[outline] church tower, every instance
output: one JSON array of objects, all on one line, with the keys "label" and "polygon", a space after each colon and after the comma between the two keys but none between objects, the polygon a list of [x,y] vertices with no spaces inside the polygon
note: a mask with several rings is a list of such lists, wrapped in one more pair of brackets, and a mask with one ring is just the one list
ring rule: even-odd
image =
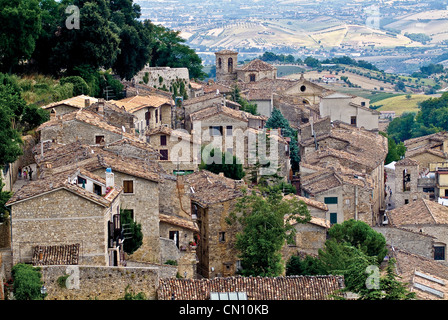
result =
[{"label": "church tower", "polygon": [[238,52],[233,51],[229,50],[222,50],[215,53],[216,59],[216,76],[217,82],[229,80],[237,80],[237,72],[236,72]]}]

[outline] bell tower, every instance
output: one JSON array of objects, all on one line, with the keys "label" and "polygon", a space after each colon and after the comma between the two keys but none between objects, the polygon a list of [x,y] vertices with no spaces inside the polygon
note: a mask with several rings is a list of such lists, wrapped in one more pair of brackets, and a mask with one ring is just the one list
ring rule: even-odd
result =
[{"label": "bell tower", "polygon": [[237,74],[236,69],[238,52],[229,50],[222,50],[215,53],[216,59],[216,76],[217,82],[229,80],[237,80]]}]

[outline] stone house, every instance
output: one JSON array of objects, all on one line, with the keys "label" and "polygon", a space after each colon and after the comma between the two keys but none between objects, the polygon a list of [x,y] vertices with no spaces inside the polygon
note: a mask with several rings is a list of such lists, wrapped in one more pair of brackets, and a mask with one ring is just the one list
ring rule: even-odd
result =
[{"label": "stone house", "polygon": [[446,266],[447,264],[446,248],[448,241],[447,233],[448,217],[448,207],[447,207],[436,202],[425,199],[419,199],[406,205],[394,209],[387,212],[387,215],[389,226],[394,227],[398,227],[418,233],[425,234],[434,237],[434,241],[432,250],[433,254],[432,259]]},{"label": "stone house", "polygon": [[[380,222],[382,213],[385,209],[385,193],[384,160],[388,151],[387,140],[382,136],[376,133],[339,122],[331,122],[328,116],[315,124],[311,131],[311,123],[301,126],[299,138],[299,143],[301,159],[301,166],[308,164],[316,167],[325,168],[332,168],[336,171],[347,177],[347,181],[358,181],[355,185],[363,182],[359,185],[371,188],[371,195],[365,200],[366,206],[370,200],[369,210],[371,217],[365,216],[369,225],[375,225]],[[356,216],[356,212],[352,212],[347,216]],[[342,218],[340,210],[337,218]]]},{"label": "stone house", "polygon": [[191,173],[198,170],[198,164],[200,164],[200,157],[201,145],[194,140],[193,136],[189,134],[186,130],[180,129],[173,129],[162,126],[146,132],[146,142],[156,149],[160,155],[160,164],[169,174],[184,174]]},{"label": "stone house", "polygon": [[173,127],[173,122],[174,102],[172,98],[165,95],[153,94],[145,96],[137,95],[112,102],[123,108],[128,112],[135,116],[136,120],[134,127],[139,135],[143,135],[146,130],[152,129],[161,126]]},{"label": "stone house", "polygon": [[237,80],[243,82],[255,82],[264,79],[269,79],[273,80],[277,78],[277,68],[259,59],[254,59],[248,63],[241,66],[236,69],[237,76]]},{"label": "stone house", "polygon": [[[82,169],[75,169],[30,182],[16,192],[6,205],[11,208],[12,220],[12,241],[11,246],[13,257],[13,264],[19,263],[50,264],[61,264],[61,260],[68,264],[111,266],[117,266],[122,264],[123,258],[121,229],[119,217],[122,189],[115,184],[113,173],[104,171],[106,179],[100,177]],[[51,246],[55,246],[54,250],[49,250]]]},{"label": "stone house", "polygon": [[215,105],[225,105],[226,100],[224,94],[214,91],[216,92],[212,92],[193,98],[191,98],[182,102],[183,114],[181,115],[184,120],[188,119],[191,114],[197,111],[211,107]]},{"label": "stone house", "polygon": [[192,215],[196,220],[199,230],[199,238],[196,251],[198,259],[197,272],[204,277],[209,278],[234,275],[239,266],[236,249],[234,247],[235,235],[238,230],[238,226],[227,224],[226,219],[233,210],[237,199],[242,196],[242,192],[239,188],[245,184],[240,181],[236,181],[210,172],[205,170],[202,170],[185,176],[185,187],[190,189],[191,207],[191,211]]},{"label": "stone house", "polygon": [[67,113],[73,112],[89,106],[94,103],[98,102],[98,99],[96,98],[84,95],[77,96],[60,101],[51,103],[41,107],[44,109],[49,111],[52,118],[58,116],[63,115]]},{"label": "stone house", "polygon": [[[356,172],[345,168],[322,168],[301,164],[300,172],[300,194],[304,197],[312,199],[325,204],[329,207],[326,215],[325,220],[330,222],[330,225],[343,222],[350,219],[360,220],[365,222],[370,225],[376,225],[378,218],[372,208],[374,188],[372,179],[365,175],[363,176]],[[306,171],[303,168],[309,167]]]},{"label": "stone house", "polygon": [[286,243],[282,251],[282,256],[284,261],[288,261],[291,256],[301,253],[306,254],[317,255],[319,249],[322,249],[327,238],[327,232],[330,227],[330,223],[327,219],[328,209],[328,205],[319,201],[296,195],[288,195],[284,197],[285,200],[292,199],[296,199],[304,202],[308,209],[311,216],[311,220],[305,224],[299,223],[293,223],[296,232],[295,243],[290,245]]},{"label": "stone house", "polygon": [[63,144],[67,144],[77,141],[87,145],[102,145],[111,143],[126,137],[130,139],[136,139],[133,133],[124,132],[122,128],[108,123],[104,117],[92,111],[81,109],[81,110],[60,116],[44,123],[37,128],[37,132],[40,132],[40,141],[52,141]]},{"label": "stone house", "polygon": [[424,136],[406,140],[404,142],[406,149],[405,157],[410,158],[416,160],[419,164],[421,170],[427,170],[434,171],[434,165],[441,162],[446,162],[447,158],[448,146],[448,133],[444,131]]},{"label": "stone house", "polygon": [[134,124],[136,120],[135,116],[124,109],[124,107],[119,107],[115,104],[104,100],[105,99],[98,99],[98,101],[87,106],[83,109],[99,114],[109,124],[123,129],[124,132],[128,132],[133,134],[135,131]]},{"label": "stone house", "polygon": [[429,198],[429,194],[425,192],[419,188],[420,178],[420,173],[419,166],[418,162],[410,158],[405,158],[395,163],[395,187],[392,193],[392,197],[396,207],[402,206],[407,204],[418,199],[425,199]]},{"label": "stone house", "polygon": [[320,102],[320,113],[321,117],[329,116],[332,121],[341,121],[359,128],[363,127],[368,130],[378,131],[379,125],[379,112],[368,107],[368,102],[361,100],[359,104],[354,102],[354,96],[338,93],[333,93],[322,98]]}]

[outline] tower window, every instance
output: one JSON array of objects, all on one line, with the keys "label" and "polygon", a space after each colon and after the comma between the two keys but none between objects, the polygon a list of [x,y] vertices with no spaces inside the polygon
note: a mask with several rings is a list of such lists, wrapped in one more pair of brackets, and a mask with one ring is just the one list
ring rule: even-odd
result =
[{"label": "tower window", "polygon": [[221,58],[218,58],[218,68],[221,69],[222,67],[222,62]]},{"label": "tower window", "polygon": [[228,72],[231,73],[233,72],[233,60],[234,59],[230,58],[228,60]]}]

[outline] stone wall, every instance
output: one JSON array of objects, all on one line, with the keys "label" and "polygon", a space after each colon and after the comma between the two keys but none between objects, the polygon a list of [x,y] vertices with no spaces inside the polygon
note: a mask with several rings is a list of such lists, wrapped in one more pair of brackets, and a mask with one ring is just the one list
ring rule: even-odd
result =
[{"label": "stone wall", "polygon": [[[128,209],[133,210],[134,220],[142,225],[143,241],[143,245],[131,256],[135,259],[141,259],[148,262],[159,262],[160,248],[158,244],[159,232],[159,194],[158,183],[141,178],[116,171],[114,171],[114,183],[118,186],[123,186],[123,181],[133,181],[133,193],[126,193],[122,192],[121,197],[121,209]],[[105,178],[105,173],[104,169],[98,169],[92,173]]]},{"label": "stone wall", "polygon": [[[124,297],[126,290],[136,294],[140,292],[144,293],[147,299],[156,299],[157,288],[159,279],[168,275],[173,277],[173,270],[156,266],[148,267],[109,267],[87,266],[41,266],[42,279],[47,290],[47,295],[46,300],[117,300]],[[58,282],[58,279],[66,275],[70,275],[68,279],[69,286],[63,289]]]},{"label": "stone wall", "polygon": [[425,257],[429,259],[433,259],[433,252],[434,238],[428,235],[399,228],[389,227],[373,227],[374,230],[384,235],[387,244],[396,248],[418,255]]},{"label": "stone wall", "polygon": [[14,255],[14,264],[21,262],[30,262],[32,257],[32,247],[36,245],[54,245],[79,243],[81,245],[79,263],[86,264],[106,265],[108,261],[107,254],[107,224],[110,218],[109,208],[105,208],[65,190],[61,189],[50,193],[43,194],[37,197],[23,202],[19,202],[12,205],[12,248]]},{"label": "stone wall", "polygon": [[144,69],[137,73],[132,80],[136,83],[144,83],[143,78],[147,72],[148,76],[148,81],[146,85],[151,87],[162,88],[164,84],[169,91],[172,84],[182,80],[185,84],[185,87],[188,93],[188,90],[190,82],[189,77],[189,72],[187,68],[181,68],[159,67],[150,67],[146,66]]},{"label": "stone wall", "polygon": [[91,145],[96,144],[95,136],[104,136],[104,143],[107,144],[114,142],[122,138],[121,134],[116,133],[103,129],[99,127],[82,122],[74,120],[72,121],[67,121],[62,124],[49,127],[42,129],[41,134],[41,138],[43,141],[50,140],[54,140],[59,143],[67,144],[78,141],[84,144]]}]

